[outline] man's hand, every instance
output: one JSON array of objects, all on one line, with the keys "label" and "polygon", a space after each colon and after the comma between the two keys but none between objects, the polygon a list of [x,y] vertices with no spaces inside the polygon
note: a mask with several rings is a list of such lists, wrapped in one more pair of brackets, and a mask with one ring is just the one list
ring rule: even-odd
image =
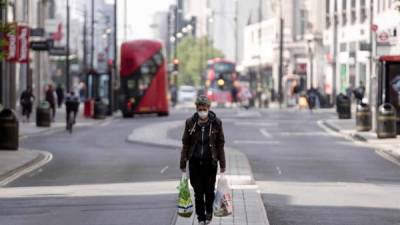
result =
[{"label": "man's hand", "polygon": [[182,174],[183,173],[186,173],[186,169],[181,169]]},{"label": "man's hand", "polygon": [[220,173],[225,173],[226,169],[224,168],[220,168]]}]

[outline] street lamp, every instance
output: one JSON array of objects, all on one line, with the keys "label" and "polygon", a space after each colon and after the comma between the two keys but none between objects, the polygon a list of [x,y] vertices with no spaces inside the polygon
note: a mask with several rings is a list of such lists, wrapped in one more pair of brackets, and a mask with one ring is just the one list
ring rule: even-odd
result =
[{"label": "street lamp", "polygon": [[177,36],[178,39],[181,39],[183,36],[184,35],[180,32],[178,32],[176,36]]},{"label": "street lamp", "polygon": [[314,41],[314,39],[308,39],[307,42],[308,51],[309,55],[310,67],[310,87],[311,89],[314,88],[314,79],[313,74],[314,70],[313,65],[314,57],[314,53],[312,47],[313,49],[312,45]]}]

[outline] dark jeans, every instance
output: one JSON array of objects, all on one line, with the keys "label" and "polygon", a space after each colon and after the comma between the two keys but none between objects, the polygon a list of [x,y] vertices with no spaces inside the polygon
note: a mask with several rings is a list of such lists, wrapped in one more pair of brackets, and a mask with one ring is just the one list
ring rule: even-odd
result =
[{"label": "dark jeans", "polygon": [[69,119],[69,117],[72,112],[73,114],[73,121],[75,124],[77,113],[78,113],[77,110],[67,109],[66,112],[66,122],[68,125]]},{"label": "dark jeans", "polygon": [[190,160],[189,164],[189,168],[190,182],[194,190],[195,196],[195,204],[196,212],[199,221],[206,221],[206,214],[213,214],[213,203],[215,195],[214,190],[215,192],[215,186],[217,170],[217,163],[213,162],[206,162],[201,163],[197,160]]},{"label": "dark jeans", "polygon": [[22,112],[23,110],[22,114],[27,117],[28,121],[30,119],[30,115],[32,111],[32,105],[31,103],[29,104],[23,104],[22,107]]}]

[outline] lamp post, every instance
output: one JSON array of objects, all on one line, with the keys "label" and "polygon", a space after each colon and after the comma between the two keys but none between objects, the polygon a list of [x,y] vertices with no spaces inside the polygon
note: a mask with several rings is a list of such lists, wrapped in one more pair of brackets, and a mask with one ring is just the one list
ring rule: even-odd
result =
[{"label": "lamp post", "polygon": [[310,87],[311,89],[314,88],[314,79],[313,75],[314,69],[313,65],[314,57],[314,53],[312,48],[312,44],[314,40],[312,39],[308,39],[310,40],[307,40],[308,51],[309,55],[310,75]]},{"label": "lamp post", "polygon": [[71,91],[70,88],[70,9],[69,0],[67,0],[66,13],[66,21],[67,19],[66,25],[67,23],[66,30],[66,70],[66,89],[68,93]]}]

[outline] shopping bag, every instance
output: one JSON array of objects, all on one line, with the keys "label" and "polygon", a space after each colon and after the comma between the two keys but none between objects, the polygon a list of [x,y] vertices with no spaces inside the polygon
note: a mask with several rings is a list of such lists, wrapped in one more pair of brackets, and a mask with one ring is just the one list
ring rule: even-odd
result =
[{"label": "shopping bag", "polygon": [[181,179],[180,183],[178,187],[179,192],[178,205],[177,203],[178,211],[178,215],[182,217],[191,217],[191,216],[193,213],[193,204],[191,199],[188,181],[186,175],[183,175]]},{"label": "shopping bag", "polygon": [[232,199],[231,191],[229,187],[227,178],[223,175],[222,174],[218,181],[216,194],[215,195],[214,204],[213,202],[214,215],[217,217],[224,217],[232,214],[233,210]]}]

